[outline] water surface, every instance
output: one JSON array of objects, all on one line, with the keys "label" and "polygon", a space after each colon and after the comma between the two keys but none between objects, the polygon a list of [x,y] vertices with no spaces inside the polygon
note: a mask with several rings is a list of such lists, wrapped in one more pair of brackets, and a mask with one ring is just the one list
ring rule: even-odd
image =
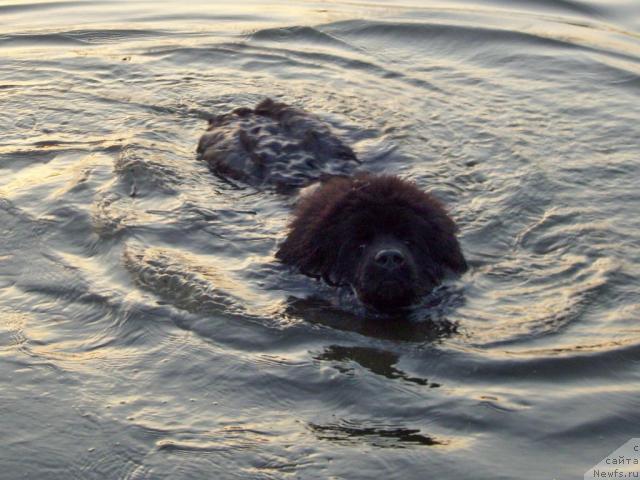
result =
[{"label": "water surface", "polygon": [[[640,249],[640,4],[634,1],[636,0],[388,2],[15,2],[0,6],[0,409],[3,434],[1,478],[93,479],[468,478],[576,478],[630,438],[640,436]],[[333,291],[281,268],[272,257],[285,229],[293,198],[222,182],[195,159],[195,146],[209,116],[258,102],[267,95],[316,112],[351,144],[369,171],[393,173],[413,180],[445,201],[462,229],[460,238],[472,269],[408,324],[386,325],[364,320],[332,305]]]}]

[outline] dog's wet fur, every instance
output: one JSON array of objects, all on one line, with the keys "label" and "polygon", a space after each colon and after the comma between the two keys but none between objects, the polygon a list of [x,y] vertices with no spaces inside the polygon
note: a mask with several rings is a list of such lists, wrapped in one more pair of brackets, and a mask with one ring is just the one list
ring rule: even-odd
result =
[{"label": "dog's wet fur", "polygon": [[219,176],[245,182],[252,185],[272,187],[279,191],[295,190],[320,180],[320,185],[309,193],[301,196],[289,227],[288,235],[277,251],[276,258],[306,275],[320,278],[330,285],[350,286],[361,303],[366,307],[384,313],[395,312],[412,306],[442,282],[448,272],[460,274],[466,271],[467,265],[456,236],[456,225],[440,202],[413,183],[395,176],[360,173],[348,176],[360,164],[352,149],[346,145],[317,117],[300,109],[267,99],[253,109],[243,108],[212,118],[198,146],[199,157]]},{"label": "dog's wet fur", "polygon": [[362,303],[384,313],[412,305],[442,282],[447,272],[463,273],[467,266],[456,237],[456,226],[440,203],[431,195],[422,191],[414,184],[394,176],[379,176],[360,174],[353,177],[334,177],[299,202],[288,235],[276,254],[283,263],[297,267],[304,274],[321,278],[330,285],[350,285]]},{"label": "dog's wet fur", "polygon": [[266,99],[253,108],[240,108],[210,119],[207,132],[200,139],[197,150],[199,158],[207,162],[212,171],[223,178],[240,181],[258,187],[272,187],[279,191],[287,192],[307,185],[325,175],[350,174],[359,163],[352,149],[341,141],[324,122],[312,114],[286,104]]}]

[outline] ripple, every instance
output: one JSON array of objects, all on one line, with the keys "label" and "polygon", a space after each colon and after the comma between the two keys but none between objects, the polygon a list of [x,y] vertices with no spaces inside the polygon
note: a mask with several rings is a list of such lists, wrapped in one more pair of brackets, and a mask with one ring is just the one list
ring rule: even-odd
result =
[{"label": "ripple", "polygon": [[[9,14],[12,13],[29,12],[37,10],[46,10],[82,6],[85,2],[77,1],[57,1],[53,2],[39,2],[16,4],[6,5],[0,6],[0,12]],[[95,2],[103,4],[107,2]]]},{"label": "ripple", "polygon": [[131,30],[116,29],[112,30],[76,30],[52,33],[30,34],[25,33],[0,35],[0,46],[69,46],[100,45],[112,43],[118,43],[137,38],[165,37],[170,33],[150,30]]},{"label": "ripple", "polygon": [[263,29],[251,34],[250,39],[252,41],[263,42],[267,41],[282,43],[296,42],[298,45],[302,42],[307,42],[316,45],[327,45],[333,47],[344,48],[348,50],[357,50],[352,46],[345,42],[329,34],[315,28],[307,26],[294,26],[296,27],[274,28]]},{"label": "ripple", "polygon": [[163,300],[185,310],[194,312],[213,311],[230,311],[237,308],[243,314],[241,304],[230,292],[237,290],[244,291],[244,286],[239,282],[232,280],[219,271],[212,265],[208,266],[204,265],[193,256],[179,251],[159,248],[142,248],[131,243],[125,248],[124,255],[125,268],[134,276],[135,282],[144,288],[151,290]]},{"label": "ripple", "polygon": [[552,50],[557,53],[562,50],[578,50],[600,53],[637,62],[640,57],[640,51],[632,38],[624,42],[629,48],[624,52],[612,45],[594,42],[591,35],[586,33],[570,35],[555,34],[543,29],[536,31],[522,31],[505,28],[494,28],[464,25],[432,23],[409,23],[354,20],[335,23],[325,26],[326,31],[342,39],[348,40],[356,45],[361,42],[377,42],[386,48],[399,42],[411,42],[410,45],[421,45],[439,54],[443,53],[458,56],[463,52],[471,53],[476,50],[473,46],[480,44],[485,48],[491,45],[508,45],[510,50],[520,49],[527,46],[535,46],[537,51]]}]

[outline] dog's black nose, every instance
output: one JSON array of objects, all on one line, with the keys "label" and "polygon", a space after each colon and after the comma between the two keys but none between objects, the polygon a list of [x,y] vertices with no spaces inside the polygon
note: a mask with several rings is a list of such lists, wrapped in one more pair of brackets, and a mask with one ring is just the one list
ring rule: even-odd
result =
[{"label": "dog's black nose", "polygon": [[390,270],[402,266],[405,262],[405,258],[403,254],[399,250],[393,249],[383,249],[378,252],[375,257],[375,261],[377,265],[385,268]]}]

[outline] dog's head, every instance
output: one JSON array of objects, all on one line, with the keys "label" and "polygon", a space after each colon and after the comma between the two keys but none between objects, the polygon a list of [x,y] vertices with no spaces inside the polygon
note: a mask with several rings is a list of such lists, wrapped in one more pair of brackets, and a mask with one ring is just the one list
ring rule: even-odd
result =
[{"label": "dog's head", "polygon": [[334,177],[300,200],[287,237],[275,255],[283,262],[296,267],[304,274],[321,278],[331,285],[350,285],[362,303],[382,312],[394,311],[413,304],[440,283],[448,270],[463,274],[467,266],[456,237],[456,226],[443,207],[435,198],[419,189],[415,184],[393,176],[360,175],[352,178]]}]

